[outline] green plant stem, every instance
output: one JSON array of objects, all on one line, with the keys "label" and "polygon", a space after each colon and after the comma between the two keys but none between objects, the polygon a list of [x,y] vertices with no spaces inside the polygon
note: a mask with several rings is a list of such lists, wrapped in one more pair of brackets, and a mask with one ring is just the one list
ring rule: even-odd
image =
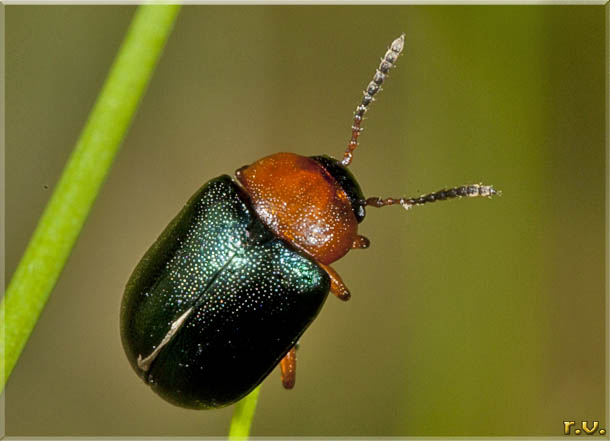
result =
[{"label": "green plant stem", "polygon": [[252,422],[254,415],[261,386],[259,386],[248,395],[236,404],[231,423],[229,433],[229,440],[243,440],[249,437]]},{"label": "green plant stem", "polygon": [[8,287],[0,308],[0,324],[4,332],[0,337],[0,391],[4,389],[5,383],[13,369],[61,272],[114,159],[153,72],[180,8],[176,5],[145,5],[138,8],[100,94],[51,198],[48,203]]}]

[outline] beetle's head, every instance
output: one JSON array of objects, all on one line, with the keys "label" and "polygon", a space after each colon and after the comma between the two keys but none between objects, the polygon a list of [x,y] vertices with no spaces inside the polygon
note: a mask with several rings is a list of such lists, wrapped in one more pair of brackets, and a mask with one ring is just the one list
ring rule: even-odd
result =
[{"label": "beetle's head", "polygon": [[354,214],[358,223],[361,223],[365,216],[365,200],[361,188],[353,175],[346,167],[342,165],[340,161],[325,155],[309,157],[322,165],[325,169],[338,183],[348,196]]}]

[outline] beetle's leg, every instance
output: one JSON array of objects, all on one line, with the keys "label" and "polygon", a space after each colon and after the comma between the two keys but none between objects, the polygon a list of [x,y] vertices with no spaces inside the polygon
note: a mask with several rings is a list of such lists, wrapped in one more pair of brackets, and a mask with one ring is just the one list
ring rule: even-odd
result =
[{"label": "beetle's leg", "polygon": [[296,344],[293,348],[292,347],[280,362],[281,379],[284,389],[291,389],[294,387],[296,379]]},{"label": "beetle's leg", "polygon": [[341,278],[335,270],[328,265],[320,264],[320,265],[326,272],[330,278],[331,283],[330,290],[335,296],[342,300],[346,301],[350,299],[351,295],[348,289],[345,285]]},{"label": "beetle's leg", "polygon": [[352,249],[365,249],[369,247],[370,245],[370,240],[364,236],[360,235],[357,235],[352,244]]}]

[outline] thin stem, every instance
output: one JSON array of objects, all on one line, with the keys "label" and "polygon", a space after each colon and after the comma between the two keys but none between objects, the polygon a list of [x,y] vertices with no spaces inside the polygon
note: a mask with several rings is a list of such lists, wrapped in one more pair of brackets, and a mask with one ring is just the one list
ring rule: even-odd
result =
[{"label": "thin stem", "polygon": [[248,438],[250,433],[250,430],[255,411],[260,390],[260,385],[248,395],[236,404],[229,431],[229,440],[244,440]]},{"label": "thin stem", "polygon": [[0,392],[5,385],[63,268],[111,165],[153,72],[180,8],[176,5],[145,5],[138,8],[122,45],[86,124],[9,285],[0,308],[0,327],[4,332],[0,337]]}]

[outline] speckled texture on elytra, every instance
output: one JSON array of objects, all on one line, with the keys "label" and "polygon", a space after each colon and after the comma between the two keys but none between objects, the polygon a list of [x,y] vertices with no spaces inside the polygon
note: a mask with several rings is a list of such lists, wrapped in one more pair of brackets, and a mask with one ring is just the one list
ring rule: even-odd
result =
[{"label": "speckled texture on elytra", "polygon": [[[132,274],[123,297],[121,323],[123,346],[134,369],[163,398],[180,406],[197,408],[217,407],[227,405],[243,397],[263,380],[293,345],[318,313],[328,294],[330,282],[326,273],[314,261],[271,233],[251,211],[248,196],[226,175],[208,182],[197,192],[146,253]],[[172,323],[191,307],[195,308],[168,344],[160,351],[146,373],[136,366],[138,356],[144,358],[151,354],[167,334]]]}]

